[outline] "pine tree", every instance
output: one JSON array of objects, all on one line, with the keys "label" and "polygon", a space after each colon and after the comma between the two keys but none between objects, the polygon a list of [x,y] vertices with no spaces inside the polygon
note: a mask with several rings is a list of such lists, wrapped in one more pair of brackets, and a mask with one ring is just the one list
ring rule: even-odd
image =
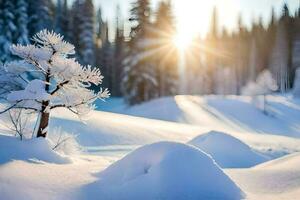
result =
[{"label": "pine tree", "polygon": [[53,27],[53,4],[52,0],[28,0],[28,7],[29,25],[28,23],[29,36],[31,37],[37,32],[43,29],[52,29]]},{"label": "pine tree", "polygon": [[78,50],[77,55],[78,59],[84,64],[94,64],[95,62],[94,51],[94,8],[92,0],[77,0],[73,2],[72,13],[72,40]]},{"label": "pine tree", "polygon": [[95,49],[96,57],[96,65],[100,67],[102,72],[105,77],[110,77],[105,80],[104,79],[103,85],[108,88],[112,91],[112,95],[114,95],[113,86],[113,75],[114,77],[113,70],[113,62],[116,58],[113,57],[113,48],[111,43],[109,40],[109,32],[108,23],[104,21],[103,22],[101,8],[99,8],[97,12],[96,23],[96,51]]},{"label": "pine tree", "polygon": [[102,39],[102,45],[100,51],[100,65],[98,66],[102,66],[103,70],[102,70],[104,75],[108,78],[107,79],[104,83],[105,87],[109,88],[110,90],[111,91],[112,91],[113,85],[113,58],[113,51],[112,46],[109,40],[108,35],[109,30],[107,21],[103,23],[102,32],[103,30]]},{"label": "pine tree", "polygon": [[115,38],[115,42],[113,55],[114,59],[113,58],[112,77],[112,95],[117,96],[121,96],[121,82],[123,67],[123,62],[125,51],[125,44],[124,31],[123,29],[124,25],[121,21],[120,7],[118,5],[117,7],[116,27]]},{"label": "pine tree", "polygon": [[250,55],[249,58],[250,58],[249,63],[249,77],[248,81],[254,81],[257,75],[258,57],[257,51],[257,47],[255,38],[252,38],[251,43]]},{"label": "pine tree", "polygon": [[0,60],[3,62],[11,60],[10,47],[14,40],[14,35],[17,29],[15,22],[14,8],[14,4],[15,3],[10,0],[1,0],[3,1],[1,5],[2,31],[1,30],[2,33],[0,39],[0,51],[1,55],[0,56]]},{"label": "pine tree", "polygon": [[25,44],[29,43],[29,35],[27,27],[29,21],[27,13],[28,9],[28,5],[27,1],[23,0],[16,0],[15,18],[16,23],[16,27],[18,27],[15,33],[15,38],[14,42],[21,44]]},{"label": "pine tree", "polygon": [[64,15],[63,10],[62,0],[57,0],[56,4],[55,17],[55,21],[54,28],[55,26],[55,31],[59,33],[64,34],[62,31],[62,23],[63,23],[62,19],[63,15]]},{"label": "pine tree", "polygon": [[153,57],[153,51],[150,50],[148,45],[149,41],[150,30],[152,26],[150,19],[150,4],[149,0],[138,0],[132,4],[131,15],[130,21],[135,25],[131,29],[129,46],[130,50],[124,62],[124,76],[122,80],[123,91],[126,101],[130,104],[135,104],[147,101],[158,96],[157,87],[157,81],[156,76],[155,67],[152,61]]},{"label": "pine tree", "polygon": [[155,55],[155,62],[157,73],[159,96],[163,96],[172,95],[176,94],[178,89],[177,82],[178,84],[178,67],[177,69],[178,61],[178,49],[174,46],[173,42],[173,38],[176,33],[175,23],[172,11],[172,6],[169,0],[166,2],[160,2],[158,9],[156,19],[154,26],[154,40],[159,41],[154,48],[158,49]]},{"label": "pine tree", "polygon": [[55,25],[54,25],[56,32],[58,32],[64,35],[66,40],[70,40],[70,22],[69,17],[70,19],[70,14],[67,0],[57,0],[55,14]]},{"label": "pine tree", "polygon": [[218,62],[218,58],[216,53],[212,53],[215,52],[216,52],[219,44],[218,43],[218,12],[216,7],[214,7],[213,10],[211,21],[211,27],[207,37],[207,44],[212,51],[207,51],[206,60],[207,58],[207,75],[208,79],[206,83],[207,85],[208,90],[210,94],[214,94],[215,92],[216,86],[217,88],[215,81],[215,73],[217,68]]},{"label": "pine tree", "polygon": [[290,29],[289,25],[290,21],[289,11],[287,5],[285,4],[283,9],[282,16],[279,22],[276,34],[275,44],[272,52],[270,64],[270,69],[276,80],[279,86],[279,88],[281,92],[285,92],[290,88],[291,82],[290,78],[291,74],[290,70],[291,66],[291,50],[290,33]]}]

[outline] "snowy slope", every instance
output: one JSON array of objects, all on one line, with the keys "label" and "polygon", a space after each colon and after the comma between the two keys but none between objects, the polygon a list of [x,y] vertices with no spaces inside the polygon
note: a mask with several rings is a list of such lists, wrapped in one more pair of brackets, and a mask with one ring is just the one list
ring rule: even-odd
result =
[{"label": "snowy slope", "polygon": [[[98,183],[99,179],[98,174],[115,161],[121,158],[139,146],[159,141],[173,141],[185,143],[210,131],[218,131],[225,132],[242,142],[257,152],[272,159],[300,151],[300,141],[297,137],[299,120],[298,114],[300,102],[284,97],[269,97],[270,109],[273,116],[266,116],[255,108],[250,102],[248,98],[242,97],[211,97],[177,96],[178,97],[153,100],[160,103],[151,103],[138,105],[144,107],[144,113],[139,111],[138,107],[128,108],[117,104],[106,110],[114,109],[122,114],[94,111],[90,113],[84,124],[72,114],[64,110],[57,110],[52,116],[50,134],[57,126],[68,132],[78,135],[79,143],[89,150],[85,155],[71,156],[72,163],[67,164],[61,164],[42,158],[38,155],[30,155],[25,158],[14,156],[12,151],[1,151],[3,155],[0,159],[6,157],[5,161],[0,166],[0,190],[1,198],[9,200],[22,199],[25,195],[27,199],[78,199],[79,195],[84,195],[93,183]],[[300,180],[298,167],[300,158],[298,153],[259,165],[253,168],[241,169],[226,169],[225,173],[246,193],[248,199],[297,199],[300,194]],[[43,162],[27,162],[30,157],[45,161]],[[140,117],[126,115],[124,109],[128,114],[131,109],[137,109],[130,114],[144,116]],[[27,150],[25,145],[22,150],[17,150],[18,153]],[[99,185],[95,184],[95,190],[100,190]],[[5,126],[1,125],[1,132],[5,131]],[[240,158],[234,164],[239,164]],[[175,112],[168,112],[169,108]],[[5,147],[9,149],[14,149],[14,147]],[[249,117],[250,113],[255,117]]]},{"label": "snowy slope", "polygon": [[300,193],[300,171],[299,167],[300,161],[300,157],[299,152],[282,158],[259,165],[257,167],[248,169],[242,169],[226,170],[226,173],[240,186],[242,190],[246,192],[247,198],[252,199],[281,200],[284,199],[291,200],[295,200],[299,199]]},{"label": "snowy slope", "polygon": [[65,110],[58,110],[53,116],[50,127],[50,131],[55,129],[55,127],[60,127],[67,132],[75,134],[80,144],[90,149],[94,152],[98,150],[100,154],[105,153],[108,151],[117,151],[123,153],[128,152],[141,145],[147,144],[159,141],[168,141],[187,142],[194,138],[211,130],[224,131],[237,138],[256,150],[264,154],[274,158],[298,151],[300,151],[300,140],[292,138],[267,134],[255,134],[246,132],[228,131],[228,129],[222,129],[215,124],[216,129],[209,126],[201,126],[163,121],[125,115],[98,111],[94,111],[89,114],[89,118],[83,123],[71,113]]},{"label": "snowy slope", "polygon": [[148,119],[144,118],[112,113],[97,111],[91,112],[86,120],[82,122],[74,115],[68,111],[62,109],[54,113],[51,123],[50,128],[59,127],[68,132],[78,135],[79,143],[84,146],[131,145],[141,145],[163,140],[180,141],[187,141],[196,135],[196,133],[201,133],[208,130],[204,127],[200,127],[164,121]]},{"label": "snowy slope", "polygon": [[[267,96],[267,102],[268,106],[267,109],[270,114],[266,115],[255,106],[250,97],[236,96],[208,96],[204,97],[192,96],[176,96],[157,99],[142,104],[127,108],[123,106],[119,109],[115,105],[114,109],[109,109],[110,111],[115,112],[154,119],[185,123],[201,126],[209,127],[215,130],[225,131],[253,132],[258,133],[273,134],[299,138],[300,136],[300,102],[289,97],[281,96]],[[108,107],[110,105],[108,101]]]}]

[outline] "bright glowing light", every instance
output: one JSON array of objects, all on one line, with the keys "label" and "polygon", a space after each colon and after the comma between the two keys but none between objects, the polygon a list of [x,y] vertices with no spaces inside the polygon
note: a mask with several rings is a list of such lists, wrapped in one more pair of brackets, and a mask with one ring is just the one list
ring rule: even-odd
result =
[{"label": "bright glowing light", "polygon": [[193,38],[191,36],[189,32],[181,32],[179,31],[172,39],[173,43],[176,47],[178,49],[183,51],[185,50],[191,45],[192,41]]},{"label": "bright glowing light", "polygon": [[[191,37],[194,37],[198,35],[205,36],[208,31],[209,31],[212,14],[212,10],[214,6],[217,6],[218,12],[218,17],[220,22],[222,26],[227,26],[225,27],[231,28],[235,27],[236,23],[236,16],[238,12],[238,6],[235,0],[173,0],[174,4],[174,11],[177,23],[178,37],[180,38],[185,37],[183,36],[190,38],[186,40],[191,40]],[[179,42],[180,45],[184,43]]]}]

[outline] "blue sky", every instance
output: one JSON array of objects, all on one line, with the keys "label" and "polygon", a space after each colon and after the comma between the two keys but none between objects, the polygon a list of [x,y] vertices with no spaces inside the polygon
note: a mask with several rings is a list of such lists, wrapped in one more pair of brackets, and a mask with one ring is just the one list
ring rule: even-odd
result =
[{"label": "blue sky", "polygon": [[[224,26],[231,30],[233,30],[236,26],[237,16],[240,12],[243,17],[243,22],[249,27],[253,19],[258,19],[258,16],[262,16],[265,24],[270,18],[271,9],[273,6],[278,16],[282,9],[282,5],[286,2],[290,9],[291,13],[295,12],[299,5],[299,0],[229,0],[173,0],[174,12],[177,19],[179,29],[187,29],[186,31],[195,33],[199,33],[204,36],[209,28],[209,24],[211,16],[211,10],[214,5],[218,6],[219,16],[219,20],[220,26]],[[109,21],[112,27],[115,20],[116,5],[120,5],[123,17],[126,21],[128,17],[130,7],[130,3],[135,0],[94,0],[95,7],[102,6],[103,17]],[[152,7],[156,9],[159,0],[152,0]],[[194,21],[187,20],[192,18]]]}]

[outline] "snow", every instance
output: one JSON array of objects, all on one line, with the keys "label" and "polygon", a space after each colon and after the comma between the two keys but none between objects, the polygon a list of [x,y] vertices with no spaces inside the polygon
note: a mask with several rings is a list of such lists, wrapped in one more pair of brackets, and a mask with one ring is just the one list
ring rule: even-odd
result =
[{"label": "snow", "polygon": [[85,199],[91,199],[97,196],[106,199],[150,199],[201,199],[241,199],[243,195],[242,191],[230,180],[207,154],[190,146],[178,143],[164,142],[143,146],[112,165],[99,174],[99,181],[87,186]]},{"label": "snow", "polygon": [[51,149],[51,145],[49,141],[47,140],[42,139],[26,140],[20,141],[18,138],[9,136],[1,135],[0,136],[0,145],[2,150],[0,152],[0,164],[3,164],[9,162],[13,160],[20,160],[27,161],[29,160],[34,161],[39,161],[51,163],[65,164],[70,162],[70,160],[66,157],[64,157],[56,153]]},{"label": "snow", "polygon": [[25,90],[16,91],[12,91],[9,95],[8,93],[7,99],[11,102],[15,102],[25,100],[34,100],[43,101],[50,100],[48,99],[52,96],[46,92],[45,89],[45,82],[37,79],[33,79],[35,80],[30,81],[26,87]]},{"label": "snow", "polygon": [[244,190],[246,194],[248,199],[255,199],[278,200],[287,199],[291,200],[295,200],[299,198],[300,192],[300,174],[299,165],[300,157],[299,153],[295,153],[276,160],[270,161],[249,169],[241,169],[229,170],[225,172]]},{"label": "snow", "polygon": [[188,143],[198,148],[212,156],[215,161],[223,168],[247,168],[251,167],[268,160],[268,158],[256,152],[247,145],[234,137],[222,132],[211,131],[211,132],[201,135],[195,138]]},{"label": "snow", "polygon": [[[129,108],[123,104],[123,100],[117,99],[101,104],[100,109],[107,105],[103,110],[116,112],[91,111],[83,124],[76,115],[65,109],[58,109],[51,113],[51,120],[49,128],[49,137],[59,126],[62,131],[75,135],[78,142],[85,150],[83,154],[69,155],[66,163],[65,158],[49,149],[47,155],[59,156],[59,161],[62,157],[64,162],[59,162],[52,158],[42,158],[40,151],[34,151],[31,147],[37,149],[33,143],[38,143],[37,139],[21,141],[7,136],[0,136],[0,147],[7,150],[0,152],[0,160],[6,158],[0,165],[0,197],[9,200],[22,199],[25,195],[28,200],[35,199],[79,200],[92,199],[89,195],[99,195],[94,198],[106,199],[102,195],[114,195],[108,191],[125,191],[124,198],[132,191],[129,187],[140,180],[150,180],[149,174],[157,176],[157,171],[166,174],[167,179],[160,180],[165,184],[165,188],[171,184],[183,184],[189,177],[191,171],[196,178],[191,181],[186,181],[193,186],[189,187],[183,186],[175,190],[179,193],[198,185],[205,180],[196,177],[203,172],[201,167],[194,167],[198,160],[195,151],[200,153],[199,160],[203,161],[204,153],[195,147],[171,142],[187,143],[197,137],[208,137],[209,145],[213,150],[227,147],[219,144],[228,144],[231,148],[223,150],[223,160],[227,160],[241,152],[247,154],[234,163],[235,167],[247,161],[255,166],[247,168],[220,169],[214,162],[213,166],[218,169],[221,174],[226,174],[231,178],[230,183],[238,185],[245,194],[247,199],[298,199],[300,192],[299,164],[300,140],[299,117],[300,101],[289,96],[279,96],[267,95],[270,115],[265,115],[254,106],[249,97],[224,96],[208,96],[204,97],[192,96],[185,96],[167,97]],[[121,181],[123,185],[108,186],[104,181],[116,181],[104,176],[105,168],[109,169],[121,162],[126,159],[126,165],[115,171],[116,179],[123,174],[128,178],[134,178],[130,181]],[[132,155],[149,148],[148,144],[167,140],[168,148],[155,146],[155,150],[151,149],[144,155],[139,154],[137,159],[131,159]],[[148,160],[151,167],[158,171],[149,170],[148,174],[139,176],[138,172]],[[273,160],[257,165],[253,164],[260,157],[266,157]],[[0,121],[0,133],[8,133],[4,121]],[[222,189],[211,177],[215,190]],[[179,152],[174,155],[171,151],[190,152],[181,156]],[[210,153],[213,159],[218,163],[218,158],[216,154]],[[13,139],[12,146],[3,146],[10,143],[5,138]],[[211,168],[204,165],[206,173],[210,174]],[[223,133],[209,135],[212,130]],[[137,190],[129,195],[140,195]],[[137,188],[143,189],[143,184],[138,184]],[[31,155],[23,156],[28,150]],[[23,152],[16,156],[14,149],[18,152]],[[152,193],[149,184],[147,192]],[[129,111],[133,115],[141,116],[128,116]],[[159,158],[161,162],[151,158]],[[180,170],[186,169],[186,174]],[[146,184],[158,183],[153,181]],[[23,148],[19,151],[17,147]]]}]

